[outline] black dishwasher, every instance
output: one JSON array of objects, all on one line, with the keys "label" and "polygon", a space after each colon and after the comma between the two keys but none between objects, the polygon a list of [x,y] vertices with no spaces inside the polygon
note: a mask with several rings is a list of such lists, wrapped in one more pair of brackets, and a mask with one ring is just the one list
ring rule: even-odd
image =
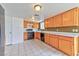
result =
[{"label": "black dishwasher", "polygon": [[44,37],[44,33],[41,33],[41,41],[45,42]]}]

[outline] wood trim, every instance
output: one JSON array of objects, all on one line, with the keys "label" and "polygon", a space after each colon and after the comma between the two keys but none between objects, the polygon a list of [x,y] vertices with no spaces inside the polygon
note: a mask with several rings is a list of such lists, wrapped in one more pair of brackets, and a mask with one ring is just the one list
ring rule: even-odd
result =
[{"label": "wood trim", "polygon": [[74,56],[77,56],[78,54],[78,37],[75,37],[74,40]]}]

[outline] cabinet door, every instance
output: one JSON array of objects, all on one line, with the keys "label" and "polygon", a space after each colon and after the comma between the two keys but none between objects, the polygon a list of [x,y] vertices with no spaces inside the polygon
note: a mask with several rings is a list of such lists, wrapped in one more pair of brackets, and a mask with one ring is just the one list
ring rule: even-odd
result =
[{"label": "cabinet door", "polygon": [[35,31],[34,35],[34,39],[37,39],[37,35]]},{"label": "cabinet door", "polygon": [[41,39],[40,36],[40,32],[35,32],[34,34],[34,38],[37,39]]},{"label": "cabinet door", "polygon": [[79,26],[79,8],[74,8],[74,26]]},{"label": "cabinet door", "polygon": [[28,38],[28,33],[26,32],[24,32],[24,40],[25,42]]},{"label": "cabinet door", "polygon": [[62,25],[62,14],[60,14],[54,17],[54,23],[55,23],[54,27],[61,27]]},{"label": "cabinet door", "polygon": [[78,38],[78,54],[79,52],[79,36]]},{"label": "cabinet door", "polygon": [[57,36],[56,35],[52,35],[51,33],[50,38],[50,45],[56,48],[58,48],[58,43],[59,41]]},{"label": "cabinet door", "polygon": [[73,9],[66,12],[63,13],[63,26],[73,26],[74,24],[74,10]]},{"label": "cabinet door", "polygon": [[27,23],[28,22],[24,21],[24,28],[27,28]]},{"label": "cabinet door", "polygon": [[64,40],[61,40],[60,38],[59,43],[59,49],[69,55],[73,55],[73,42],[68,41]]},{"label": "cabinet door", "polygon": [[53,46],[55,45],[53,45],[54,43],[54,39],[52,33],[50,36],[50,45]]},{"label": "cabinet door", "polygon": [[47,19],[45,19],[44,23],[45,21],[44,25],[45,23],[45,28],[48,28],[49,26],[49,20]]},{"label": "cabinet door", "polygon": [[34,28],[38,29],[39,27],[39,23],[35,22],[33,24],[33,28]]},{"label": "cabinet door", "polygon": [[50,23],[50,27],[55,27],[55,25],[54,20],[55,22],[54,17],[51,17],[49,21],[50,21],[49,25]]},{"label": "cabinet door", "polygon": [[49,34],[45,34],[45,43],[50,44],[50,41]]}]

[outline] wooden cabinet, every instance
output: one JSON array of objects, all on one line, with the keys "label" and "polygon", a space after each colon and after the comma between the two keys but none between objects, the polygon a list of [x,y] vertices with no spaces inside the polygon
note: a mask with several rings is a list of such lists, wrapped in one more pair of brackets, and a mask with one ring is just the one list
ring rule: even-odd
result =
[{"label": "wooden cabinet", "polygon": [[79,26],[79,8],[74,8],[74,26]]},{"label": "wooden cabinet", "polygon": [[30,22],[24,20],[24,28],[27,28],[28,27],[28,23]]},{"label": "wooden cabinet", "polygon": [[41,39],[40,34],[40,32],[35,32],[34,35],[34,39]]},{"label": "wooden cabinet", "polygon": [[58,48],[58,39],[56,35],[49,34],[45,34],[45,42],[50,45],[56,48]]},{"label": "wooden cabinet", "polygon": [[[59,49],[65,53],[69,55],[74,55],[74,45],[73,41],[69,41],[73,39],[71,38],[61,37],[59,40]],[[67,40],[66,41],[66,39],[67,39]],[[69,40],[68,41],[68,39],[69,39]]]},{"label": "wooden cabinet", "polygon": [[50,28],[55,26],[55,22],[54,17],[51,17],[49,20],[49,26]]},{"label": "wooden cabinet", "polygon": [[45,28],[49,28],[54,27],[54,17],[49,17],[51,18],[45,19]]},{"label": "wooden cabinet", "polygon": [[50,39],[49,34],[46,33],[45,36],[45,43],[50,44]]},{"label": "wooden cabinet", "polygon": [[24,40],[25,42],[28,38],[28,33],[26,32],[24,32]]},{"label": "wooden cabinet", "polygon": [[46,19],[45,20],[45,28],[49,28],[52,27],[50,28],[55,27],[59,27],[72,26],[79,26],[79,8],[75,7],[77,8],[74,8],[72,9],[57,15],[52,17],[50,17]]},{"label": "wooden cabinet", "polygon": [[46,43],[51,46],[60,50],[66,54],[71,56],[76,55],[78,55],[79,51],[79,37],[76,37],[78,38],[64,36],[51,34],[45,33],[45,43]]},{"label": "wooden cabinet", "polygon": [[55,16],[54,17],[54,27],[62,27],[62,14],[60,14]]},{"label": "wooden cabinet", "polygon": [[50,45],[56,48],[58,48],[58,45],[59,41],[57,36],[55,35],[50,34]]},{"label": "wooden cabinet", "polygon": [[69,11],[63,13],[63,26],[73,26],[74,24],[74,11],[73,10],[69,10]]},{"label": "wooden cabinet", "polygon": [[49,19],[45,19],[44,23],[45,22],[44,24],[46,29],[47,28],[49,27],[48,23],[49,25],[48,20]]},{"label": "wooden cabinet", "polygon": [[32,27],[33,28],[38,29],[40,27],[39,22],[35,22],[27,21],[24,20],[24,28],[28,28],[29,26],[29,24],[33,24]]},{"label": "wooden cabinet", "polygon": [[63,13],[63,26],[79,26],[79,23],[78,14],[79,16],[78,12],[78,8],[74,8],[72,9],[67,11]]},{"label": "wooden cabinet", "polygon": [[38,22],[34,22],[33,24],[33,28],[39,29],[40,26]]},{"label": "wooden cabinet", "polygon": [[78,54],[79,52],[79,36],[78,38]]}]

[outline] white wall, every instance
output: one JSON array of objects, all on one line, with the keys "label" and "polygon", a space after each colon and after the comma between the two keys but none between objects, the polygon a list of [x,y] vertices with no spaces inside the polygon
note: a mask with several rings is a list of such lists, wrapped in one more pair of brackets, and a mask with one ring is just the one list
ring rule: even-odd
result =
[{"label": "white wall", "polygon": [[11,17],[6,15],[5,16],[5,38],[6,36],[5,44],[11,44]]},{"label": "white wall", "polygon": [[12,44],[22,43],[23,41],[23,19],[21,18],[16,17],[12,17],[12,35],[13,41],[12,39]]},{"label": "white wall", "polygon": [[23,26],[22,22],[23,24],[23,19],[21,18],[9,16],[5,15],[5,34],[6,38],[5,42],[6,46],[8,44],[13,44],[22,43],[23,41],[23,28],[22,24]]}]

